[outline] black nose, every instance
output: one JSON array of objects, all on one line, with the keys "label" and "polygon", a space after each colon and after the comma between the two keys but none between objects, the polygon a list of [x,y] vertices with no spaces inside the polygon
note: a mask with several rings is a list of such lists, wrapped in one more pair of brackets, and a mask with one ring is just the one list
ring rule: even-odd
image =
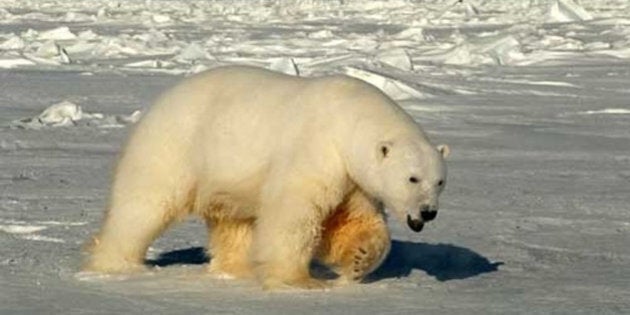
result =
[{"label": "black nose", "polygon": [[408,214],[407,219],[407,221],[408,225],[411,229],[412,230],[416,232],[420,232],[423,228],[424,224],[422,221],[412,219]]},{"label": "black nose", "polygon": [[424,221],[430,221],[434,219],[437,215],[437,211],[433,210],[434,211],[428,210],[423,210],[425,211],[421,211],[421,216]]}]

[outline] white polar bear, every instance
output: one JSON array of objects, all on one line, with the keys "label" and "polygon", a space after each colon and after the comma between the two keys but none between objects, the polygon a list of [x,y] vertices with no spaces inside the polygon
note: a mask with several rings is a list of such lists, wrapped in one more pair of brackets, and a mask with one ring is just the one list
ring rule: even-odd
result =
[{"label": "white polar bear", "polygon": [[438,207],[438,196],[445,186],[446,168],[443,159],[449,152],[446,146],[434,147],[411,117],[379,90],[365,82],[344,76],[299,78],[250,67],[223,67],[193,76],[162,95],[137,125],[123,151],[116,169],[108,211],[101,230],[93,239],[85,269],[104,272],[126,272],[143,268],[144,256],[149,245],[169,224],[190,214],[200,215],[209,225],[211,258],[210,271],[241,277],[254,276],[268,289],[283,286],[320,287],[323,283],[309,275],[309,263],[315,258],[333,266],[343,279],[356,280],[379,266],[389,249],[389,233],[381,212],[383,206],[418,232],[425,222],[434,218]]}]

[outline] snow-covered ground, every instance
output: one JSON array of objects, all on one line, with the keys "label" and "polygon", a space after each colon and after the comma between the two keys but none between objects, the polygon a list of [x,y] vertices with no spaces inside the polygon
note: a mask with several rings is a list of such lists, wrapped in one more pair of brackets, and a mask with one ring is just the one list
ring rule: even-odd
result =
[{"label": "snow-covered ground", "polygon": [[[580,6],[569,0],[385,1],[264,0],[256,1],[149,1],[0,0],[0,314],[103,314],[190,313],[267,314],[285,313],[374,314],[630,314],[630,6],[626,0],[582,0]],[[321,292],[267,293],[251,282],[212,279],[202,273],[205,228],[196,220],[184,222],[159,239],[149,251],[149,263],[158,266],[152,273],[129,277],[98,277],[79,273],[82,244],[98,226],[107,197],[110,174],[128,128],[161,90],[190,74],[223,64],[252,64],[304,76],[342,72],[366,80],[387,92],[422,124],[436,143],[449,143],[453,152],[449,162],[449,182],[438,219],[416,235],[393,220],[390,224],[395,241],[389,258],[367,283]]]}]

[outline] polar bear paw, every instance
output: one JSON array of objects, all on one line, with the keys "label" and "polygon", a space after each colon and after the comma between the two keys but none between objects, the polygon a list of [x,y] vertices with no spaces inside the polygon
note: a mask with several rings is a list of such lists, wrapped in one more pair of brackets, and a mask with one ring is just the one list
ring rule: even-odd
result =
[{"label": "polar bear paw", "polygon": [[389,242],[386,243],[382,240],[378,239],[368,239],[358,246],[353,249],[347,251],[336,269],[337,272],[340,276],[338,280],[339,284],[354,282],[359,282],[367,275],[376,269],[382,262],[389,251]]}]

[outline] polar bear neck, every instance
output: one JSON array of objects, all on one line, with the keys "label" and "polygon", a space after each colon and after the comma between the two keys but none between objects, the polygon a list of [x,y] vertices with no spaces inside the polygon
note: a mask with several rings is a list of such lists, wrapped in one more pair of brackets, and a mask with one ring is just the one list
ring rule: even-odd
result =
[{"label": "polar bear neck", "polygon": [[351,93],[345,97],[342,105],[335,108],[337,114],[343,116],[341,120],[350,123],[340,126],[336,134],[340,135],[338,145],[340,153],[345,162],[345,166],[349,176],[357,185],[370,194],[378,198],[377,193],[379,189],[375,166],[381,153],[379,148],[382,143],[404,142],[420,152],[425,156],[433,157],[437,156],[435,150],[422,129],[402,108],[379,90],[361,81],[361,87],[356,89],[356,94]]}]

